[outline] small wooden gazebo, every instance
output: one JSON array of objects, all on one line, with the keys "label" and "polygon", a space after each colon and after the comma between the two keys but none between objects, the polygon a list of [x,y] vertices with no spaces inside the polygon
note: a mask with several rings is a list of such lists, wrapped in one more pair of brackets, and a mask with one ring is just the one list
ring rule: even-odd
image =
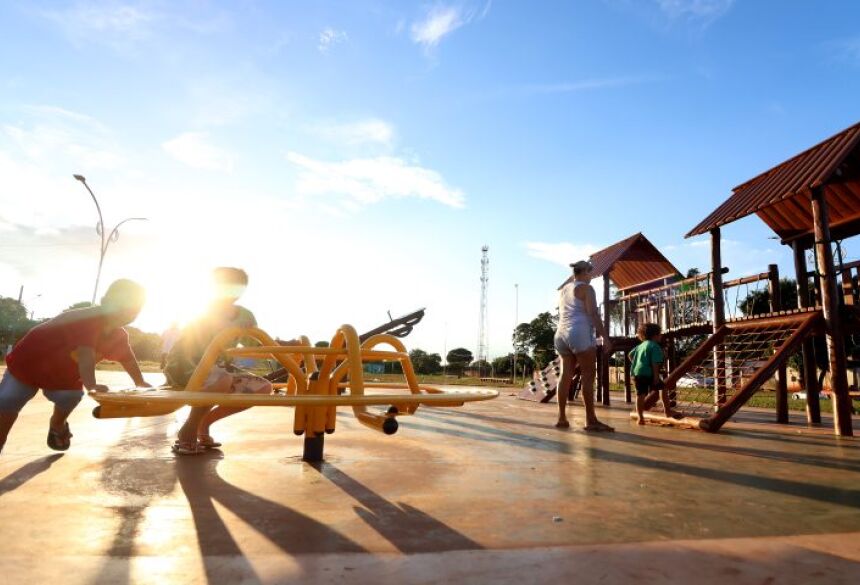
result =
[{"label": "small wooden gazebo", "polygon": [[[736,187],[728,199],[685,236],[689,237],[710,233],[712,242],[712,276],[715,302],[722,302],[720,227],[755,213],[776,233],[783,243],[792,246],[797,277],[799,309],[810,306],[808,272],[805,259],[806,250],[814,247],[820,291],[820,307],[823,313],[830,366],[835,431],[841,435],[852,435],[851,404],[848,387],[843,315],[841,311],[837,289],[837,275],[831,245],[836,240],[860,234],[860,124],[856,124]],[[820,422],[819,407],[811,340],[803,348],[805,377],[808,398],[808,414],[810,422]],[[715,317],[714,327],[722,325]]]},{"label": "small wooden gazebo", "polygon": [[[606,331],[610,331],[610,284],[615,286],[619,293],[630,292],[638,292],[665,285],[681,278],[681,274],[673,264],[640,232],[626,238],[592,254],[589,259],[594,267],[592,273],[595,278],[603,277],[603,320]],[[604,404],[609,404],[609,360],[601,357],[599,365],[598,395]],[[572,281],[574,277],[570,276],[558,289]],[[628,347],[617,347],[617,351],[626,351]]]}]

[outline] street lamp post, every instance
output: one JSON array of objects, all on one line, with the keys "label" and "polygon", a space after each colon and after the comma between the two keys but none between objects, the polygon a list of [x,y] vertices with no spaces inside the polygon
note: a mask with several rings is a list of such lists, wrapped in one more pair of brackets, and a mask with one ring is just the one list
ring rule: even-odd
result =
[{"label": "street lamp post", "polygon": [[[513,352],[513,374],[512,378],[515,385],[516,381],[517,372],[516,368],[517,364],[517,348],[516,343],[514,343]],[[518,325],[518,282],[515,285],[515,322],[514,333],[516,333],[516,329]]]},{"label": "street lamp post", "polygon": [[117,241],[119,236],[118,228],[125,223],[131,221],[146,221],[148,218],[138,217],[126,218],[115,225],[108,235],[105,237],[105,227],[102,212],[98,201],[92,190],[88,185],[84,176],[77,174],[72,176],[84,185],[93,200],[98,212],[99,220],[96,230],[101,239],[99,263],[91,302],[95,305],[103,263],[107,250],[111,242]]}]

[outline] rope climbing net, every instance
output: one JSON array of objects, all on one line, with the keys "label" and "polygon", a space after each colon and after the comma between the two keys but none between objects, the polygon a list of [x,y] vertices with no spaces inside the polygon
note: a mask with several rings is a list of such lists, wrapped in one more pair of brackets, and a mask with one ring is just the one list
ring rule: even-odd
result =
[{"label": "rope climbing net", "polygon": [[[759,325],[747,324],[731,326],[721,342],[717,343],[704,359],[697,363],[675,382],[674,397],[676,411],[686,417],[709,418],[722,405],[732,400],[752,378],[754,374],[771,363],[798,328],[799,323],[795,321],[787,323],[772,322]],[[781,355],[784,360],[788,355]]]}]

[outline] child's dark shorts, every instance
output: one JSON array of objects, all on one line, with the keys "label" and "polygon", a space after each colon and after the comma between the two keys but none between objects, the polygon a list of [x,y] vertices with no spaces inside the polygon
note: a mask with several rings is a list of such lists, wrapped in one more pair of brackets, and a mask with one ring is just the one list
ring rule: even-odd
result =
[{"label": "child's dark shorts", "polygon": [[644,396],[649,394],[653,390],[658,389],[653,385],[653,376],[636,376],[634,377],[636,392],[637,396]]}]

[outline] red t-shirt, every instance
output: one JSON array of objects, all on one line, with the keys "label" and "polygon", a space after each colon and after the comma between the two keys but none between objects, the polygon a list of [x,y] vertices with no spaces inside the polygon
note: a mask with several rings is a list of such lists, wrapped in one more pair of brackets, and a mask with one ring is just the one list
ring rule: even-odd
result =
[{"label": "red t-shirt", "polygon": [[78,368],[77,349],[82,346],[93,348],[96,362],[105,359],[123,361],[133,356],[128,340],[128,334],[123,328],[116,328],[105,334],[105,316],[91,314],[89,308],[67,312],[30,330],[14,347],[6,359],[7,368],[16,379],[28,385],[46,390],[64,390],[81,389],[83,385]]}]

